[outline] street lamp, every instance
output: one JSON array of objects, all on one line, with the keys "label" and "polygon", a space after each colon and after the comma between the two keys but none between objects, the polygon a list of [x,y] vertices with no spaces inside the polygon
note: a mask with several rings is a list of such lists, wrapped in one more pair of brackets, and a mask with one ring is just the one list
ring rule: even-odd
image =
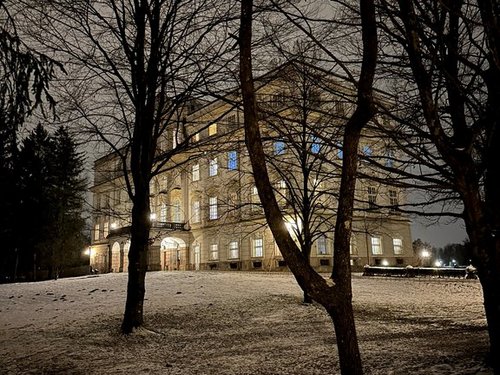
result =
[{"label": "street lamp", "polygon": [[83,253],[89,257],[89,265],[90,273],[93,273],[92,260],[92,248],[90,245]]},{"label": "street lamp", "polygon": [[428,263],[427,262],[431,255],[428,249],[423,249],[421,253],[422,261],[422,266],[424,266]]}]

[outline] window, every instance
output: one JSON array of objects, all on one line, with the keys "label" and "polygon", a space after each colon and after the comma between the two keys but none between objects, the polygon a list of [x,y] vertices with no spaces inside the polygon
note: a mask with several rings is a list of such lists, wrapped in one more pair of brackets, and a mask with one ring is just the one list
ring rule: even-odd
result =
[{"label": "window", "polygon": [[283,155],[285,152],[285,145],[284,141],[280,140],[281,141],[275,141],[273,145],[274,155]]},{"label": "window", "polygon": [[258,191],[256,186],[254,186],[252,187],[251,196],[251,207],[253,211],[255,211],[259,209],[259,205],[260,201],[258,194]]},{"label": "window", "polygon": [[389,190],[389,202],[390,206],[398,206],[398,199],[397,192],[398,191],[390,189],[392,190]]},{"label": "window", "polygon": [[386,159],[385,162],[385,166],[390,168],[394,167],[394,154],[393,150],[389,149],[387,149],[385,155]]},{"label": "window", "polygon": [[238,162],[237,153],[236,151],[229,151],[228,154],[228,166],[227,164],[228,170],[236,170],[238,166]]},{"label": "window", "polygon": [[343,149],[342,144],[338,143],[337,146],[337,155],[339,159],[343,159]]},{"label": "window", "polygon": [[217,123],[213,123],[209,125],[208,130],[208,135],[211,136],[216,135],[217,133]]},{"label": "window", "polygon": [[277,185],[278,199],[282,204],[286,204],[287,192],[287,186],[285,181],[284,180],[280,180]]},{"label": "window", "polygon": [[210,220],[214,220],[218,218],[217,198],[218,197],[210,197],[209,200],[209,218]]},{"label": "window", "polygon": [[200,177],[200,168],[199,164],[194,164],[192,167],[192,180],[195,181],[199,181]]},{"label": "window", "polygon": [[402,239],[398,238],[394,238],[393,241],[393,250],[395,255],[399,255],[403,253],[403,246]]},{"label": "window", "polygon": [[346,111],[345,104],[339,100],[335,102],[335,109],[338,115],[340,116],[344,116]]},{"label": "window", "polygon": [[314,154],[318,154],[320,151],[321,146],[319,142],[320,142],[319,138],[315,136],[311,136],[311,152]]},{"label": "window", "polygon": [[210,247],[209,259],[212,260],[217,260],[218,258],[218,244],[211,244]]},{"label": "window", "polygon": [[317,240],[317,251],[318,255],[326,255],[327,253],[327,243],[326,236],[322,235]]},{"label": "window", "polygon": [[99,224],[95,224],[94,231],[94,240],[99,240],[100,236],[100,226]]},{"label": "window", "polygon": [[377,191],[375,187],[371,186],[369,186],[368,189],[368,200],[369,208],[375,208],[376,206]]},{"label": "window", "polygon": [[103,229],[103,238],[106,238],[108,236],[109,232],[109,222],[104,222]]},{"label": "window", "polygon": [[166,204],[162,203],[160,209],[160,222],[166,222],[167,220],[167,208]]},{"label": "window", "polygon": [[351,235],[349,246],[350,246],[350,254],[352,255],[357,253],[356,239],[354,235]]},{"label": "window", "polygon": [[217,158],[214,158],[210,160],[209,165],[209,176],[216,176],[218,173],[218,167]]},{"label": "window", "polygon": [[199,223],[201,219],[200,210],[200,201],[194,201],[192,205],[192,219],[193,223]]},{"label": "window", "polygon": [[178,223],[182,222],[182,221],[181,203],[179,199],[176,199],[173,203],[172,221]]},{"label": "window", "polygon": [[252,256],[255,257],[262,257],[263,255],[263,240],[262,238],[258,238],[253,240],[253,249]]},{"label": "window", "polygon": [[232,114],[228,116],[226,121],[229,126],[233,126],[232,127],[237,125],[237,121],[236,114]]},{"label": "window", "polygon": [[371,156],[372,154],[372,150],[370,146],[366,145],[362,147],[362,153],[366,156]]},{"label": "window", "polygon": [[173,130],[172,135],[172,149],[175,149],[178,145],[178,130]]},{"label": "window", "polygon": [[231,241],[229,244],[229,259],[235,259],[239,258],[239,246],[238,241]]},{"label": "window", "polygon": [[382,248],[381,237],[376,236],[372,236],[371,239],[372,254],[375,255],[380,255],[384,252],[382,252]]},{"label": "window", "polygon": [[168,180],[166,174],[163,174],[159,179],[159,188],[160,192],[163,191],[167,191],[168,187]]}]

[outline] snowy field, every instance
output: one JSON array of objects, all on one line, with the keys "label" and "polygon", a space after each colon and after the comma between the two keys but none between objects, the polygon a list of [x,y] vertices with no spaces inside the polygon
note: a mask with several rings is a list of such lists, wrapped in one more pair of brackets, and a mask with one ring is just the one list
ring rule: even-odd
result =
[{"label": "snowy field", "polygon": [[[301,304],[301,292],[290,274],[230,272],[153,272],[148,274],[145,307],[146,327],[129,336],[119,335],[119,327],[123,313],[127,274],[111,274],[33,283],[0,285],[0,374],[339,374],[332,324],[320,306]],[[483,363],[488,344],[480,287],[478,280],[450,279],[416,279],[353,276],[354,303],[359,340],[366,374],[493,374]]]}]

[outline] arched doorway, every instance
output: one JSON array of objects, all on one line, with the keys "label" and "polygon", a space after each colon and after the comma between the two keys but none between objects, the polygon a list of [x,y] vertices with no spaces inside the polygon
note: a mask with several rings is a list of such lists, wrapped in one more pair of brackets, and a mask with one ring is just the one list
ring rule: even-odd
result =
[{"label": "arched doorway", "polygon": [[182,239],[174,237],[167,237],[162,240],[160,244],[161,262],[161,270],[185,270],[186,268],[187,257],[186,246],[185,242]]},{"label": "arched doorway", "polygon": [[119,272],[128,272],[128,266],[129,262],[128,255],[130,247],[130,240],[127,240],[123,247],[123,251],[121,259],[122,260],[121,265],[122,263],[121,271]]},{"label": "arched doorway", "polygon": [[111,264],[110,266],[111,272],[119,272],[120,270],[120,252],[121,248],[119,242],[114,242],[111,249]]}]

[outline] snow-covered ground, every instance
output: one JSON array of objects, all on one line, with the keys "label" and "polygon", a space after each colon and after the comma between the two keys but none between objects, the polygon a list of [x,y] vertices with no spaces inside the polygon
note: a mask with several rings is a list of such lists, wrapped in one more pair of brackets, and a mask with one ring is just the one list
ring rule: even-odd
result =
[{"label": "snow-covered ground", "polygon": [[[301,304],[301,291],[289,273],[206,272],[153,272],[148,274],[145,307],[146,327],[129,336],[119,335],[119,328],[124,306],[127,274],[110,274],[35,283],[11,284],[0,285],[0,374],[334,374],[339,373],[332,323],[320,306]],[[354,275],[353,284],[357,330],[366,374],[493,374],[483,363],[488,344],[480,286],[477,280],[451,279],[418,279],[367,277]]]}]

